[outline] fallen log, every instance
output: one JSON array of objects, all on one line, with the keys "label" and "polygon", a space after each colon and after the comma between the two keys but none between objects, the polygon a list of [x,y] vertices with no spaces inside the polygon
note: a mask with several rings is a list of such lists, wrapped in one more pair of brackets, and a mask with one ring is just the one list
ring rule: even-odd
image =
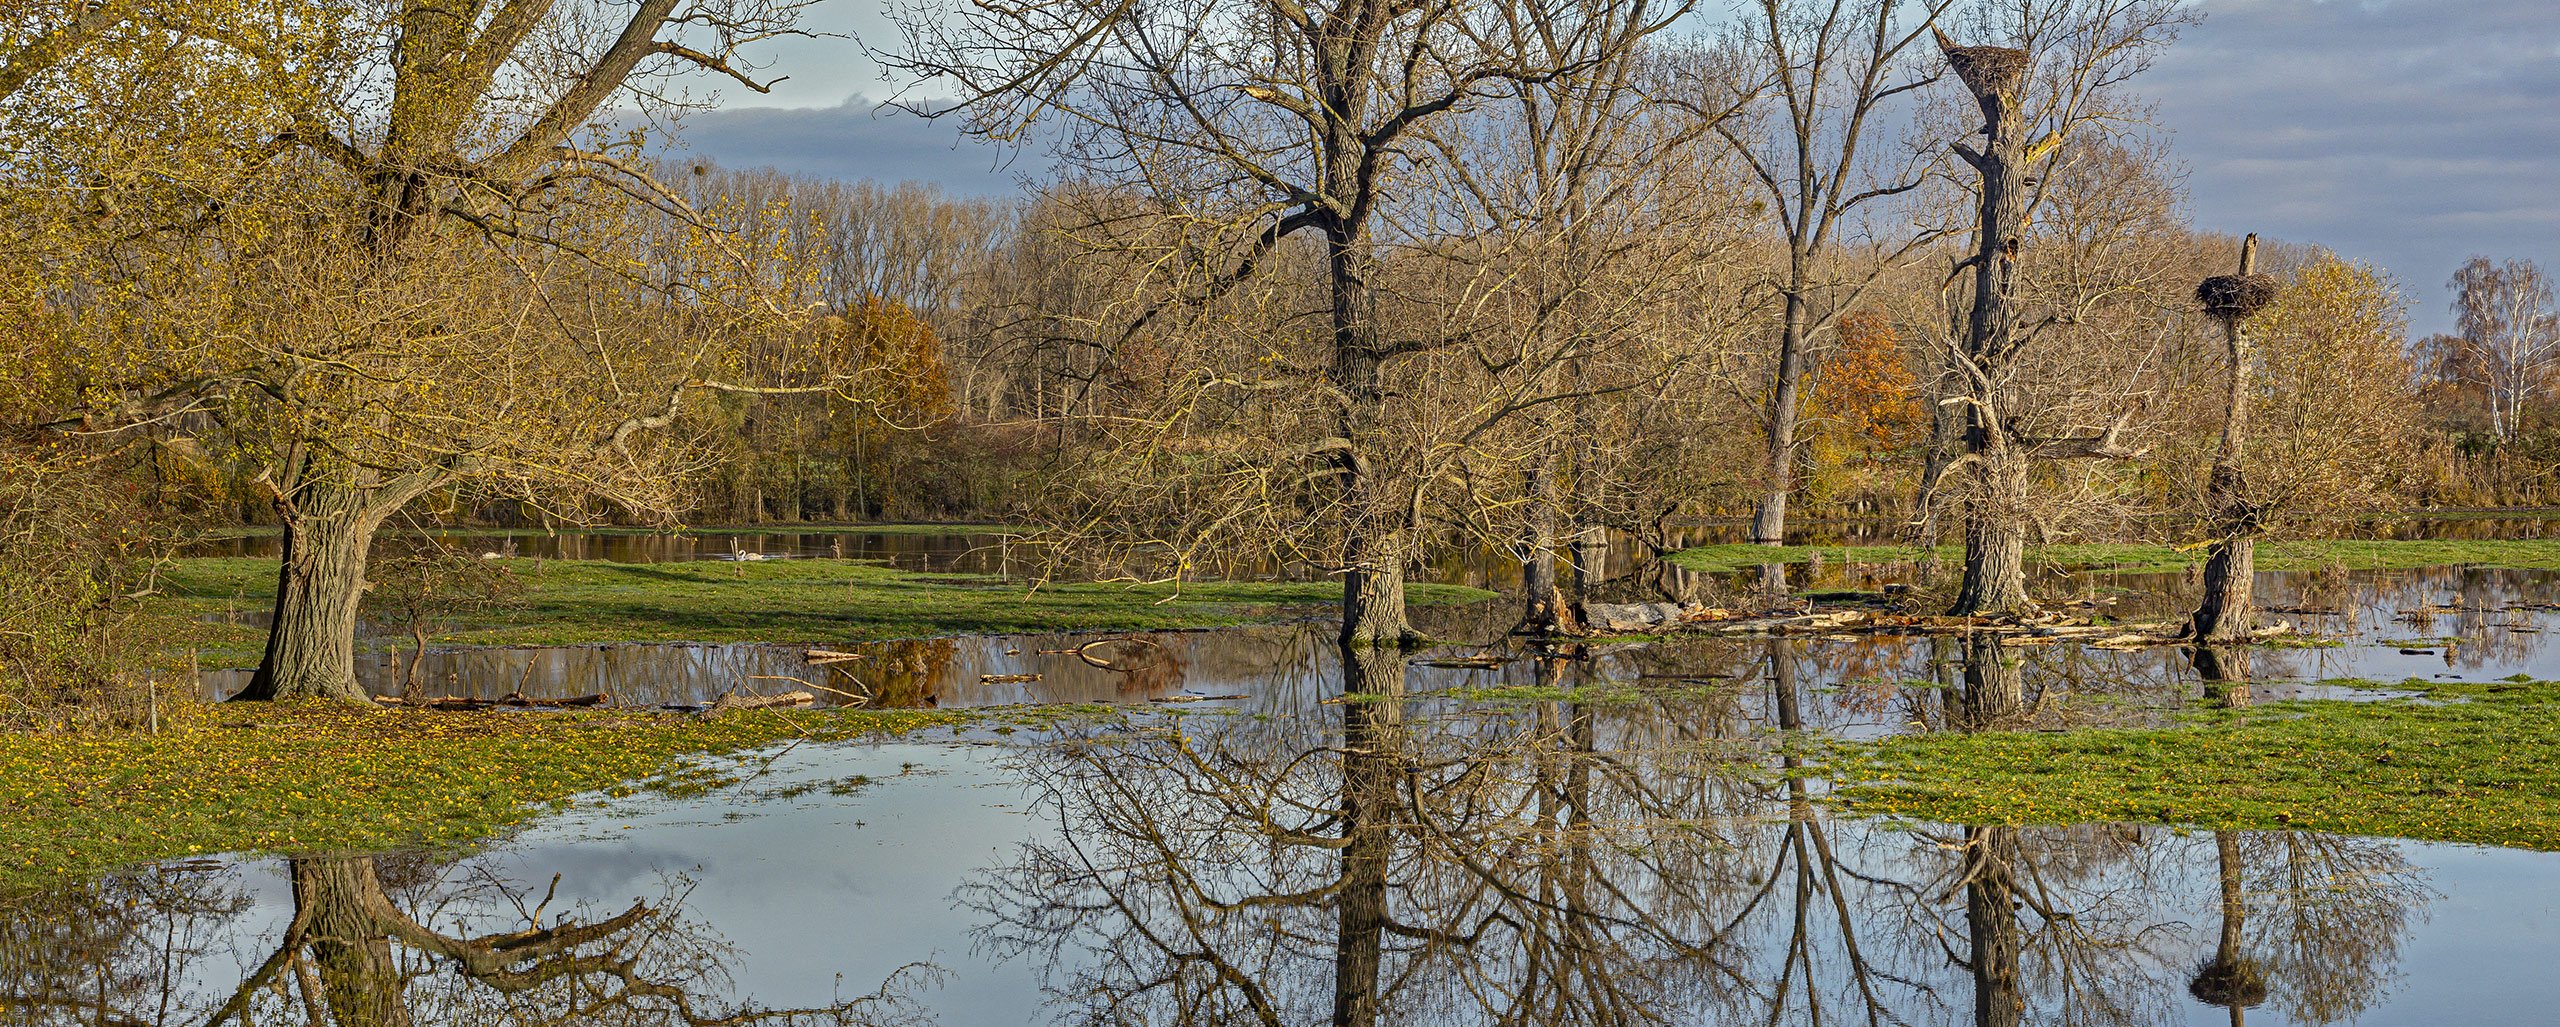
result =
[{"label": "fallen log", "polygon": [[384,705],[447,711],[480,710],[495,708],[538,708],[542,709],[595,707],[611,702],[611,696],[605,693],[563,698],[538,698],[526,696],[519,692],[514,692],[494,699],[470,697],[405,698],[389,696],[375,696],[373,700]]},{"label": "fallen log", "polygon": [[725,694],[704,707],[670,706],[665,708],[688,711],[704,719],[710,719],[733,711],[763,709],[803,707],[813,705],[817,699],[816,694],[805,691],[793,691],[771,695],[742,695],[734,693]]},{"label": "fallen log", "polygon": [[1025,673],[1023,674],[981,674],[981,683],[1019,683],[1038,682],[1043,678],[1037,673]]}]

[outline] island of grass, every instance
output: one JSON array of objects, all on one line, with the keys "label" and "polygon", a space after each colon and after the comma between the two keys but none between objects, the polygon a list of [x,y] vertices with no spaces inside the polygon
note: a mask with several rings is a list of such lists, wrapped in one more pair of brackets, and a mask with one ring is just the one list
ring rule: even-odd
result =
[{"label": "island of grass", "polygon": [[2329,685],[2377,691],[2377,698],[2298,700],[2193,712],[2181,725],[2152,729],[1911,735],[1872,743],[1835,743],[1823,757],[1838,803],[1858,813],[1981,825],[2151,822],[2211,829],[2304,830],[2560,850],[2560,714],[2560,682],[2517,680],[2471,684],[2413,680],[2397,684],[2334,680]]},{"label": "island of grass", "polygon": [[[2256,567],[2262,571],[2305,571],[2335,567],[2353,570],[2400,570],[2445,566],[2468,566],[2519,569],[2560,569],[2560,539],[2478,540],[2340,540],[2263,541],[2256,549]],[[1741,572],[1772,564],[1798,564],[1818,559],[1836,563],[1890,563],[1916,561],[1927,553],[1910,546],[1773,546],[1721,544],[1687,548],[1671,555],[1672,562],[1692,570],[1714,573]],[[2203,564],[2208,555],[2204,547],[2148,543],[2091,543],[2042,546],[2030,551],[2030,562],[2064,570],[2133,573],[2175,572]],[[1961,561],[1961,547],[1942,546],[1935,553],[1941,561]]]},{"label": "island of grass", "polygon": [[[1036,586],[989,577],[907,572],[860,560],[804,559],[783,561],[630,564],[601,561],[504,560],[521,584],[521,594],[503,607],[461,613],[433,626],[430,642],[440,645],[588,644],[610,642],[728,642],[839,643],[952,634],[1140,630],[1225,626],[1311,613],[1320,605],[1339,601],[1341,585],[1334,582],[1059,583]],[[193,655],[205,669],[253,666],[260,656],[265,634],[253,620],[271,607],[277,564],[273,559],[223,557],[174,560],[159,591],[143,608],[143,629],[177,660]],[[1408,601],[1425,606],[1490,600],[1495,593],[1463,586],[1415,584],[1408,587]]]},{"label": "island of grass", "polygon": [[611,711],[538,713],[377,710],[332,701],[179,706],[156,733],[80,734],[0,733],[0,890],[152,860],[236,852],[334,852],[462,845],[481,840],[583,795],[627,785],[685,790],[742,783],[755,772],[761,751],[782,742],[893,738],[928,728],[996,722],[1037,726],[1063,718],[1105,715],[1101,706],[963,710],[745,710],[710,719],[672,713]]}]

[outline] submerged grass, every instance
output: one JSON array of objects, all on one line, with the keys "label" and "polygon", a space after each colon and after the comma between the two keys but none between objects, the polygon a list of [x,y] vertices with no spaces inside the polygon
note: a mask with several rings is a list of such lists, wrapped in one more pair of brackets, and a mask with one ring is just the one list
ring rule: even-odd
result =
[{"label": "submerged grass", "polygon": [[[1181,584],[1069,583],[1032,588],[990,577],[918,574],[857,560],[814,559],[758,562],[627,563],[520,559],[504,561],[523,579],[523,595],[508,609],[465,615],[432,631],[431,642],[453,645],[577,644],[630,641],[833,643],[964,633],[1136,630],[1221,626],[1271,619],[1275,608],[1338,602],[1340,585],[1330,582],[1206,582]],[[272,602],[276,564],[273,559],[228,557],[175,560],[160,596],[146,607],[147,629],[171,654],[195,653],[205,668],[255,665],[266,633],[233,615],[264,613]],[[1495,594],[1458,585],[1409,585],[1408,599],[1425,605],[1477,602]]]},{"label": "submerged grass", "polygon": [[368,851],[468,843],[558,807],[576,795],[656,779],[673,795],[705,776],[736,779],[707,757],[733,756],[792,739],[839,740],[901,735],[927,728],[989,721],[1038,723],[1092,712],[1075,706],[1024,710],[741,711],[712,721],[675,714],[612,712],[523,713],[372,710],[332,701],[188,708],[175,728],[159,734],[85,735],[0,734],[0,888],[86,874],[140,861],[213,853]]},{"label": "submerged grass", "polygon": [[2455,683],[2414,680],[2399,684],[2336,680],[2330,685],[2391,691],[2386,698],[2299,700],[2193,713],[2180,727],[2048,733],[1932,734],[1833,746],[1827,760],[1841,802],[1858,812],[1973,824],[2062,824],[2095,821],[2155,822],[2212,828],[2293,829],[2560,850],[2560,681]]},{"label": "submerged grass", "polygon": [[[2268,541],[2257,546],[2255,560],[2259,571],[2308,570],[2336,567],[2354,570],[2397,570],[2441,566],[2475,566],[2520,569],[2560,569],[2560,539],[2474,540],[2354,540]],[[1851,563],[1886,563],[1915,560],[1926,554],[1919,548],[1907,546],[1763,546],[1744,544],[1722,544],[1688,548],[1670,556],[1675,563],[1693,570],[1708,572],[1739,572],[1770,564],[1798,564],[1815,559]],[[2202,564],[2208,555],[2205,549],[2149,543],[2054,544],[2029,551],[2030,562],[2071,570],[2100,570],[2135,573],[2177,571]],[[1962,559],[1961,547],[1941,546],[1936,556],[1950,562]]]}]

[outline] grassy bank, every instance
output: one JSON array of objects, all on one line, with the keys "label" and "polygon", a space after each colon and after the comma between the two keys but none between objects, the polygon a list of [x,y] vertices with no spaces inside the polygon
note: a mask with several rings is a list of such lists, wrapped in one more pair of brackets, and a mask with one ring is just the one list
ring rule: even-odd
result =
[{"label": "grassy bank", "polygon": [[[523,581],[522,595],[509,608],[462,614],[430,631],[433,643],[456,645],[569,644],[622,641],[834,643],[961,633],[1139,630],[1228,625],[1272,618],[1279,610],[1339,601],[1336,583],[1226,582],[1155,585],[1077,583],[1031,588],[990,578],[916,574],[861,561],[811,560],[629,564],[600,561],[506,560]],[[264,630],[223,618],[265,612],[272,603],[276,562],[260,558],[201,558],[174,562],[162,592],[146,606],[144,629],[174,655],[194,651],[206,668],[254,666],[264,641]],[[1408,598],[1420,604],[1463,603],[1492,598],[1492,593],[1463,586],[1410,585]]]},{"label": "grassy bank", "polygon": [[84,874],[139,861],[221,852],[374,850],[456,844],[482,839],[584,793],[691,769],[670,779],[692,789],[752,771],[753,765],[705,774],[701,760],[799,738],[826,740],[889,736],[994,717],[1046,720],[1083,711],[744,711],[711,721],[673,714],[374,711],[331,702],[187,707],[163,733],[86,736],[0,733],[0,887]]},{"label": "grassy bank", "polygon": [[[2263,571],[2301,571],[2337,567],[2355,570],[2412,569],[2439,566],[2473,566],[2522,569],[2560,569],[2560,540],[2339,540],[2262,542],[2256,549],[2256,567]],[[1670,558],[1683,567],[1704,572],[1740,572],[1771,563],[1796,564],[1818,558],[1831,563],[1887,563],[1916,560],[1923,554],[1918,548],[1903,546],[1764,546],[1725,544],[1688,548]],[[2030,550],[2030,562],[2053,568],[2131,573],[2180,571],[2206,561],[2205,549],[2142,543],[2056,544]],[[1936,551],[1940,559],[1951,562],[1962,560],[1961,546],[1942,546]]]},{"label": "grassy bank", "polygon": [[[837,534],[924,535],[1020,534],[1031,530],[1021,526],[987,522],[864,523],[805,523],[745,525],[709,525],[675,528],[613,526],[544,528],[540,527],[430,526],[422,529],[384,528],[384,537],[425,536],[457,538],[520,538],[559,535],[612,536],[718,536],[741,535]],[[277,537],[282,530],[274,526],[253,525],[215,530],[204,537],[215,539]]]},{"label": "grassy bank", "polygon": [[2190,724],[2164,729],[1921,735],[1835,748],[1828,761],[1844,803],[1859,812],[1974,824],[2061,824],[2094,821],[2156,822],[2217,828],[2294,829],[2560,850],[2560,687],[2560,682],[2445,683],[2414,680],[2395,686],[2353,681],[2332,684],[2409,693],[2370,701],[2304,700],[2194,713]]}]

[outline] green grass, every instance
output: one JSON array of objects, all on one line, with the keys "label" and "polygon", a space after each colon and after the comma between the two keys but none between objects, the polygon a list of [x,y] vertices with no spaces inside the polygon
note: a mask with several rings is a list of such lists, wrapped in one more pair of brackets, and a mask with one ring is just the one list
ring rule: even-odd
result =
[{"label": "green grass", "polygon": [[[554,535],[616,536],[686,535],[829,534],[949,535],[978,534],[1021,534],[1030,531],[1027,527],[997,523],[957,522],[910,523],[812,523],[689,526],[680,528],[613,526],[591,527],[428,527],[420,531],[385,528],[384,536],[429,535],[452,537],[542,537]],[[205,537],[213,539],[274,537],[281,533],[275,526],[244,526],[217,530]]]},{"label": "green grass", "polygon": [[[523,597],[514,608],[464,615],[430,633],[433,643],[452,645],[576,644],[627,641],[834,643],[966,633],[1145,630],[1229,625],[1271,619],[1276,609],[1338,602],[1340,586],[1330,582],[1215,582],[1160,585],[1073,583],[1033,588],[992,578],[911,573],[861,561],[815,559],[740,563],[700,562],[646,564],[520,559],[506,562],[524,581]],[[254,666],[265,632],[247,625],[205,622],[206,616],[261,612],[271,606],[276,564],[273,559],[224,557],[176,560],[161,595],[146,604],[144,628],[172,654],[194,651],[205,668]],[[1477,602],[1494,593],[1460,586],[1416,584],[1408,588],[1408,600],[1424,605]]]},{"label": "green grass", "polygon": [[2408,692],[2409,696],[2362,701],[2304,700],[2194,713],[2183,726],[2056,733],[1929,734],[1831,746],[1825,772],[1839,784],[1838,800],[1856,812],[1975,824],[2063,824],[2097,821],[2155,822],[2212,828],[2293,829],[2560,850],[2560,682],[2445,683],[2413,680],[2393,686],[2351,681],[2330,684]]},{"label": "green grass", "polygon": [[[2256,566],[2261,570],[2312,570],[2333,566],[2369,570],[2406,569],[2439,566],[2475,566],[2524,569],[2560,569],[2560,539],[2523,540],[2336,540],[2263,542],[2256,549]],[[1804,563],[1817,555],[1829,562],[1881,563],[1914,560],[1922,553],[1908,546],[1765,546],[1726,544],[1689,548],[1670,557],[1681,566],[1704,572],[1740,572],[1771,563]],[[2201,547],[2183,552],[2171,545],[2138,543],[2055,544],[2030,550],[2030,561],[2071,570],[2104,570],[2135,573],[2176,571],[2204,563],[2207,553]],[[1943,546],[1937,551],[1943,561],[1961,560],[1961,547]]]},{"label": "green grass", "polygon": [[738,783],[755,772],[753,750],[790,739],[837,740],[880,737],[992,719],[1038,724],[1099,709],[1067,707],[1026,710],[745,711],[708,721],[682,715],[604,712],[524,713],[370,710],[339,702],[184,707],[173,717],[178,726],[161,734],[57,735],[0,732],[0,888],[86,874],[139,861],[225,852],[329,852],[457,845],[483,839],[587,792],[629,793],[627,782],[658,782],[657,792],[679,796],[707,782]]}]

